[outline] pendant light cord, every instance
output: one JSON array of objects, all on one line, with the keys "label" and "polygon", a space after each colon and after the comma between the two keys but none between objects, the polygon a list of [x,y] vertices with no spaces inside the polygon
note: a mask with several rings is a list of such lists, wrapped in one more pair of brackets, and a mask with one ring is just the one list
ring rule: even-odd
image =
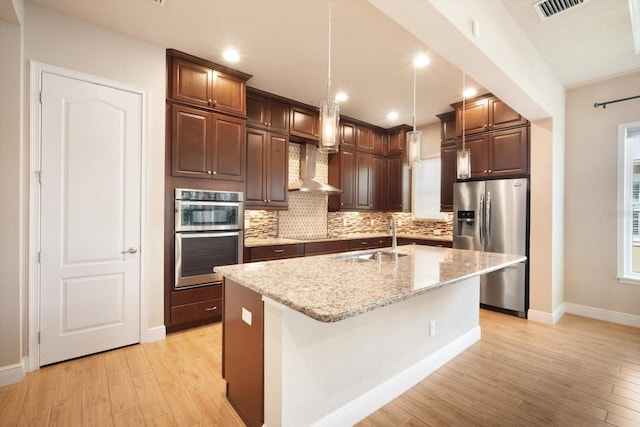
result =
[{"label": "pendant light cord", "polygon": [[329,1],[329,14],[328,37],[328,73],[327,96],[327,102],[331,102],[332,98],[331,97],[331,35],[332,29],[331,20],[332,16],[331,5],[331,1]]},{"label": "pendant light cord", "polygon": [[462,149],[465,150],[465,126],[466,106],[466,101],[465,103],[466,98],[465,94],[466,86],[466,74],[463,70],[463,93],[462,114]]},{"label": "pendant light cord", "polygon": [[414,63],[413,72],[413,132],[416,132],[416,68],[417,68]]}]

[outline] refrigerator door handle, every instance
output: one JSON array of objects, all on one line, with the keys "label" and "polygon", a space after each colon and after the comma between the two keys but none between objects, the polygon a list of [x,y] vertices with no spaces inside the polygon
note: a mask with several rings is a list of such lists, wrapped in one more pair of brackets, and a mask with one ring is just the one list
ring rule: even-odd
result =
[{"label": "refrigerator door handle", "polygon": [[484,247],[484,230],[485,226],[484,221],[485,206],[484,199],[484,194],[481,194],[480,198],[479,215],[478,221],[479,223],[479,232],[480,242]]},{"label": "refrigerator door handle", "polygon": [[484,221],[486,226],[485,233],[485,239],[488,245],[491,234],[491,193],[487,191],[486,208],[486,212],[484,216]]}]

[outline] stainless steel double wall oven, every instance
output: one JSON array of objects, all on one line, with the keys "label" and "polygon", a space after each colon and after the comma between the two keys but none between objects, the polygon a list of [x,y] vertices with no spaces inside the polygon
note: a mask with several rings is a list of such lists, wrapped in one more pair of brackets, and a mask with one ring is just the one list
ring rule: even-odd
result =
[{"label": "stainless steel double wall oven", "polygon": [[175,188],[175,289],[183,289],[214,284],[222,283],[222,275],[213,272],[214,267],[242,263],[244,213],[243,192],[216,191]]}]

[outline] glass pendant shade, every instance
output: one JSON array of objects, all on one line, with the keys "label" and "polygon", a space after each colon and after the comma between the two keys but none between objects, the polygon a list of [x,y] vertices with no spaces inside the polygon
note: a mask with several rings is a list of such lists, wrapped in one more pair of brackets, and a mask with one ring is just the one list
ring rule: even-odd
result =
[{"label": "glass pendant shade", "polygon": [[421,138],[422,132],[413,130],[407,133],[406,137],[407,141],[408,162],[410,167],[416,163],[420,162],[421,156]]},{"label": "glass pendant shade", "polygon": [[323,102],[322,103],[320,109],[320,126],[321,132],[319,144],[319,150],[322,152],[331,153],[335,153],[339,151],[339,105],[336,101],[328,100]]},{"label": "glass pendant shade", "polygon": [[457,151],[457,179],[467,179],[471,178],[471,153],[469,149],[462,149]]}]

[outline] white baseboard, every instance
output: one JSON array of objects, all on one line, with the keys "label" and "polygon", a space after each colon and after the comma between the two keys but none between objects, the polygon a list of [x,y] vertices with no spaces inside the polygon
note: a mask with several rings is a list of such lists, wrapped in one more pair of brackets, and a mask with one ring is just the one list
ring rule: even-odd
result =
[{"label": "white baseboard", "polygon": [[397,375],[391,378],[314,423],[313,426],[338,426],[353,425],[375,411],[391,401],[415,385],[480,339],[481,335],[480,327],[478,325],[449,344],[433,353]]},{"label": "white baseboard", "polygon": [[549,325],[554,325],[554,317],[552,313],[537,311],[538,310],[529,309],[527,313],[527,318],[528,320],[537,322]]},{"label": "white baseboard", "polygon": [[19,382],[23,380],[25,376],[25,366],[24,361],[22,363],[0,367],[0,386],[8,385]]},{"label": "white baseboard", "polygon": [[626,313],[613,311],[594,307],[571,303],[563,303],[564,309],[565,312],[586,317],[635,327],[640,328],[640,316]]},{"label": "white baseboard", "polygon": [[166,338],[166,327],[164,325],[156,327],[148,328],[142,340],[142,342],[151,342],[163,340]]}]

